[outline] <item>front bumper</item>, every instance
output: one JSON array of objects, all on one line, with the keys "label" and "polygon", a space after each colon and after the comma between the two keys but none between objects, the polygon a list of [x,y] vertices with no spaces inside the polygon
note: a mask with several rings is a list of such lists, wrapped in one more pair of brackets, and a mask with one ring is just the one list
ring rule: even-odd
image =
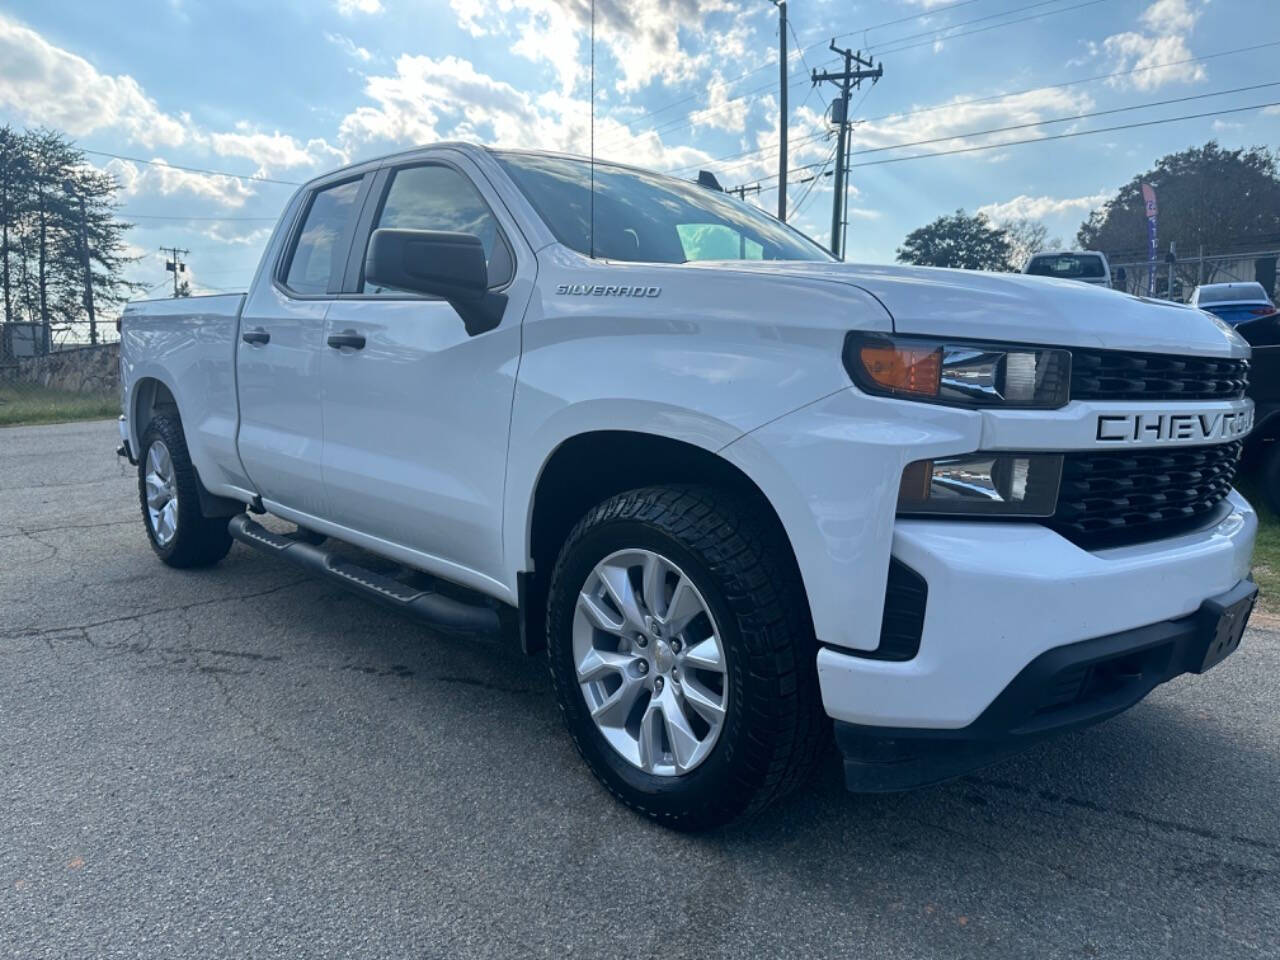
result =
[{"label": "front bumper", "polygon": [[836,723],[836,738],[844,756],[847,787],[858,792],[882,792],[906,789],[948,779],[1020,751],[1046,737],[1099,722],[1136,704],[1158,685],[1187,672],[1202,672],[1236,649],[1257,593],[1256,584],[1244,579],[1226,593],[1205,601],[1193,615],[1051,649],[1030,661],[975,721],[960,729],[933,730]]},{"label": "front bumper", "polygon": [[1249,504],[1234,490],[1227,499],[1228,511],[1211,527],[1160,541],[1090,552],[1041,525],[943,520],[896,522],[891,554],[926,580],[928,591],[919,652],[904,662],[878,660],[829,645],[818,652],[817,663],[825,709],[837,721],[870,726],[954,730],[971,725],[1030,662],[1050,649],[1193,615],[1205,600],[1228,591],[1248,576],[1258,519]]}]

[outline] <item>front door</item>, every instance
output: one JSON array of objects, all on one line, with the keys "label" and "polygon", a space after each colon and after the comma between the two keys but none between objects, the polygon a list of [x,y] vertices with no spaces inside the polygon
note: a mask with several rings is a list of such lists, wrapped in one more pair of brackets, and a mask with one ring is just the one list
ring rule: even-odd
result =
[{"label": "front door", "polygon": [[284,258],[270,258],[242,311],[237,349],[237,371],[240,414],[238,449],[245,470],[262,499],[308,514],[324,516],[322,469],[322,361],[325,351],[324,320],[332,296],[339,289],[359,205],[361,177],[323,185],[301,201],[305,208],[297,228],[277,241],[284,245]]},{"label": "front door", "polygon": [[390,169],[379,177],[380,196],[369,198],[375,214],[355,242],[361,265],[370,230],[382,227],[461,232],[479,235],[485,246],[491,288],[509,296],[501,324],[492,331],[469,337],[460,316],[447,302],[367,285],[358,269],[349,270],[351,291],[331,305],[325,323],[327,345],[323,357],[324,478],[329,519],[346,527],[413,551],[426,569],[482,589],[501,579],[503,494],[510,418],[520,352],[520,325],[533,277],[532,257],[516,254],[517,235],[495,217],[496,200],[487,184],[459,160],[457,165],[437,161]]}]

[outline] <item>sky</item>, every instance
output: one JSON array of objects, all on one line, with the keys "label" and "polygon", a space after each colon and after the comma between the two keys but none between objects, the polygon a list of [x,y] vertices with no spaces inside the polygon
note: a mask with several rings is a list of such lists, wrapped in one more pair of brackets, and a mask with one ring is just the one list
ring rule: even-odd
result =
[{"label": "sky", "polygon": [[[592,129],[589,0],[8,0],[0,9],[0,123],[62,129],[120,182],[121,215],[133,222],[131,277],[165,294],[164,245],[186,248],[195,293],[244,289],[277,216],[299,182],[349,162],[444,139],[588,153]],[[830,176],[797,183],[829,169],[834,146],[826,111],[836,88],[809,82],[810,71],[837,67],[828,43],[855,48],[885,68],[882,80],[853,94],[847,260],[890,263],[907,232],[957,209],[1041,220],[1069,246],[1087,213],[1164,154],[1215,139],[1227,147],[1280,144],[1280,13],[1272,0],[789,0],[789,221],[828,244],[833,196]],[[692,178],[707,168],[726,186],[760,184],[749,200],[776,211],[779,106],[778,17],[770,0],[595,0],[595,154]]]}]

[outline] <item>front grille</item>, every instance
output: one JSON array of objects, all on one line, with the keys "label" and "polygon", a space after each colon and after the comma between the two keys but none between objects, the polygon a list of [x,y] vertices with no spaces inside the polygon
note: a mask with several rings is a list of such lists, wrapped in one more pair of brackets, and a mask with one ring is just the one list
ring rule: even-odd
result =
[{"label": "front grille", "polygon": [[1212,358],[1080,349],[1072,348],[1071,395],[1072,400],[1118,401],[1169,400],[1226,400],[1243,398],[1247,387],[1249,364],[1247,360]]},{"label": "front grille", "polygon": [[905,661],[913,659],[919,652],[928,593],[927,582],[918,573],[892,556],[890,562],[880,641],[876,650],[863,653],[866,658],[893,661]]},{"label": "front grille", "polygon": [[1137,542],[1167,536],[1208,517],[1229,493],[1243,443],[1237,441],[1209,446],[1175,448],[1166,450],[1065,454],[1057,508],[1048,525],[1079,543]]}]

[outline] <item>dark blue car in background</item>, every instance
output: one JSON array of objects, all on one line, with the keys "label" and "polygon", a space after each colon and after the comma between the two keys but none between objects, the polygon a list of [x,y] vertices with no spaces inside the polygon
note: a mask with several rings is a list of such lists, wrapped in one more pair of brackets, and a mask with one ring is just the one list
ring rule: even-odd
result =
[{"label": "dark blue car in background", "polygon": [[1259,282],[1229,282],[1197,286],[1190,297],[1189,304],[1212,313],[1234,327],[1240,323],[1276,313],[1276,308]]}]

